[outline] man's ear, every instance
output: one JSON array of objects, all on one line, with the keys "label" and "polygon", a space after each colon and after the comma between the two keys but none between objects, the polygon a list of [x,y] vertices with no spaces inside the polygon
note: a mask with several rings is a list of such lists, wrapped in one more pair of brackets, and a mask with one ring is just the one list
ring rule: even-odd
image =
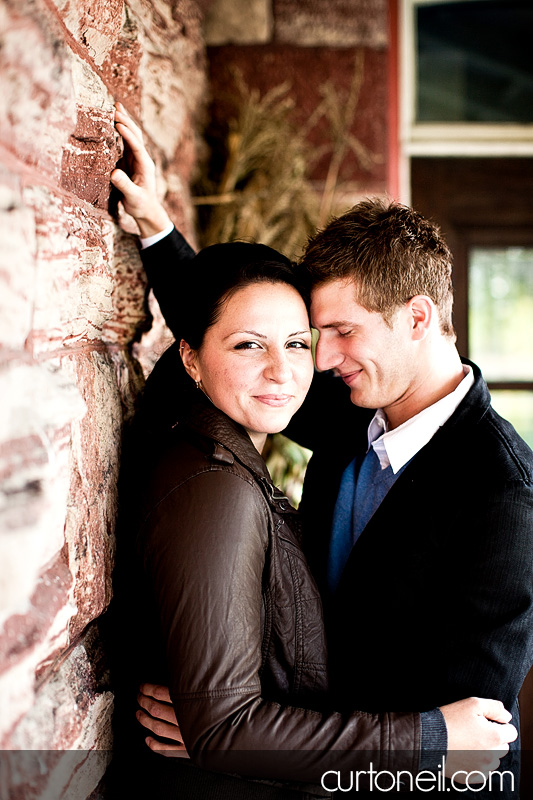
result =
[{"label": "man's ear", "polygon": [[407,304],[410,314],[413,340],[422,340],[426,338],[430,329],[433,320],[437,312],[434,302],[428,297],[424,295],[416,295],[409,300]]},{"label": "man's ear", "polygon": [[179,352],[185,369],[191,378],[196,382],[200,382],[201,378],[197,362],[197,351],[192,349],[188,343],[183,339],[181,338]]}]

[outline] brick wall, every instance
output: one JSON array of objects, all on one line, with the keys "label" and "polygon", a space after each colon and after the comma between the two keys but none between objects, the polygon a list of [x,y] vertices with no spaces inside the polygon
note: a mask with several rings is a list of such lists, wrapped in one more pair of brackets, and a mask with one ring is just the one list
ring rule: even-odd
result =
[{"label": "brick wall", "polygon": [[[34,798],[43,790],[54,768],[54,798],[59,798],[75,772],[72,765],[61,766],[61,750],[106,750],[110,745],[111,692],[95,621],[110,602],[116,506],[116,487],[123,420],[129,415],[143,378],[132,346],[150,324],[145,298],[146,288],[134,237],[120,230],[109,213],[110,175],[121,149],[113,124],[113,102],[119,98],[143,125],[161,171],[161,185],[173,217],[192,239],[192,217],[188,186],[195,158],[195,131],[204,93],[204,57],[199,6],[190,0],[0,0],[0,749],[58,750],[50,769],[4,761],[0,770],[0,796]],[[160,322],[134,349],[137,357],[148,365],[165,335]],[[105,756],[90,773],[76,766],[79,799],[90,795],[105,767]]]},{"label": "brick wall", "polygon": [[[293,119],[296,126],[310,126],[308,138],[318,157],[310,173],[319,192],[335,177],[337,199],[333,210],[339,213],[363,197],[388,191],[388,73],[389,37],[388,0],[213,0],[207,10],[205,30],[213,99],[211,117],[225,121],[232,113],[228,98],[235,94],[234,71],[238,68],[248,85],[264,94],[276,86],[286,84],[293,107]],[[323,105],[326,94],[329,98],[329,106]],[[350,110],[350,90],[354,109]]]}]

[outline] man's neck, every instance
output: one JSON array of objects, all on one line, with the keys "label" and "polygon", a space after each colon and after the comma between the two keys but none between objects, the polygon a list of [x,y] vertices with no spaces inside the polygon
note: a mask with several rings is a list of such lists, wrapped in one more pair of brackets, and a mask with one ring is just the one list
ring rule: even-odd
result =
[{"label": "man's neck", "polygon": [[427,363],[422,364],[413,381],[404,395],[391,405],[383,409],[389,422],[389,429],[394,429],[455,390],[464,377],[464,370],[457,349],[453,343],[443,340],[437,352],[433,352]]}]

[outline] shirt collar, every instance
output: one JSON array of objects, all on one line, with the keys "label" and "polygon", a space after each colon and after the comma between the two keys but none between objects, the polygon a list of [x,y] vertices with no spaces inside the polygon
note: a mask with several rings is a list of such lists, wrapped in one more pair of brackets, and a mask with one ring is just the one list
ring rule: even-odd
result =
[{"label": "shirt collar", "polygon": [[468,365],[463,365],[464,377],[455,390],[420,412],[393,430],[389,430],[389,424],[385,413],[382,408],[377,410],[368,428],[368,450],[372,446],[379,460],[382,470],[391,465],[394,475],[428,443],[437,431],[448,420],[464,398],[474,383],[474,376],[472,368]]}]

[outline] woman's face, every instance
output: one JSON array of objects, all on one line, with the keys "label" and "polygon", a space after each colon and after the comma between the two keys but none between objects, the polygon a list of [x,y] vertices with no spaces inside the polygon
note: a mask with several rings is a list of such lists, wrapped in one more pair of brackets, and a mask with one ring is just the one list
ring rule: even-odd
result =
[{"label": "woman's face", "polygon": [[218,321],[208,329],[199,351],[194,351],[182,340],[182,357],[187,370],[193,379],[198,381],[215,406],[245,428],[257,449],[261,451],[267,434],[282,431],[302,403],[311,383],[313,372],[310,325],[305,305],[297,290],[287,284],[262,282],[249,285],[235,292],[223,306]]}]

